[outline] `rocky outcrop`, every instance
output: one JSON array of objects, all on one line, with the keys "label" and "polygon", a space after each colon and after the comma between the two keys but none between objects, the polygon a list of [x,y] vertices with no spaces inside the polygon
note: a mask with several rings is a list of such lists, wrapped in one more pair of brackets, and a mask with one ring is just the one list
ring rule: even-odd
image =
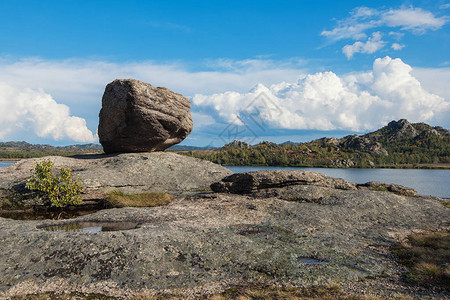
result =
[{"label": "rocky outcrop", "polygon": [[245,149],[250,147],[250,145],[249,144],[238,140],[234,140],[234,141],[227,144],[222,147],[222,148],[226,149],[227,148],[238,148]]},{"label": "rocky outcrop", "polygon": [[432,127],[424,123],[411,123],[405,119],[401,119],[397,121],[391,121],[385,126],[376,131],[361,135],[352,135],[346,136],[338,140],[325,138],[317,140],[317,142],[331,144],[337,146],[341,149],[348,149],[365,152],[375,155],[381,155],[385,156],[389,155],[388,151],[383,147],[387,147],[392,143],[407,143],[415,140],[424,141],[430,140],[430,138],[450,136],[450,131],[441,127]]},{"label": "rocky outcrop", "polygon": [[396,184],[380,182],[369,182],[362,184],[352,183],[340,178],[335,178],[324,175],[320,173],[309,171],[291,171],[279,170],[277,171],[260,171],[246,172],[233,174],[224,178],[220,181],[212,184],[211,189],[216,192],[222,193],[245,194],[250,194],[256,197],[278,197],[281,199],[293,201],[314,201],[320,198],[324,198],[324,188],[330,188],[342,190],[366,190],[391,192],[398,195],[413,197],[418,197],[417,191],[411,188]]},{"label": "rocky outcrop", "polygon": [[[0,299],[20,294],[30,294],[48,291],[57,292],[84,292],[128,297],[143,295],[148,297],[160,293],[173,293],[177,299],[221,291],[235,285],[256,283],[294,286],[325,285],[400,274],[400,270],[388,248],[414,230],[434,230],[450,226],[450,210],[444,207],[440,199],[401,196],[391,193],[366,190],[340,189],[308,185],[290,185],[278,189],[285,189],[281,195],[262,198],[235,194],[203,194],[174,201],[166,207],[109,209],[75,219],[55,221],[18,221],[0,218]],[[71,224],[79,222],[110,222],[139,223],[136,229],[107,232],[55,232],[41,230],[41,226]],[[113,161],[108,160],[100,177],[105,175],[109,165],[114,170]],[[141,156],[132,156],[140,162],[149,161]],[[119,158],[122,162],[132,158],[125,156]],[[316,175],[307,174],[310,178]]]},{"label": "rocky outcrop", "polygon": [[396,184],[391,183],[377,182],[368,182],[364,184],[359,184],[356,186],[360,189],[363,188],[367,188],[371,190],[380,191],[387,191],[400,195],[406,196],[417,197],[418,195],[417,191],[411,188]]},{"label": "rocky outcrop", "polygon": [[14,201],[23,206],[31,206],[38,204],[34,198],[29,198],[28,191],[24,188],[26,180],[31,176],[31,171],[37,161],[44,160],[52,160],[57,170],[63,167],[72,169],[74,177],[80,178],[86,188],[83,194],[85,200],[103,198],[106,192],[116,189],[128,193],[151,191],[164,191],[176,196],[188,195],[209,190],[209,185],[219,180],[225,176],[231,174],[229,170],[213,163],[172,153],[155,152],[153,153],[140,153],[113,155],[83,155],[76,157],[67,157],[53,156],[36,159],[30,159],[22,160],[8,167],[0,168],[0,200]]},{"label": "rocky outcrop", "polygon": [[141,81],[131,79],[121,80],[117,79],[107,85],[102,100],[102,107],[99,118],[98,136],[105,153],[128,152],[140,152],[161,151],[184,140],[192,131],[193,123],[190,111],[190,103],[189,99],[166,88],[153,86]]},{"label": "rocky outcrop", "polygon": [[352,149],[360,151],[368,152],[377,155],[388,155],[388,152],[384,149],[383,149],[381,143],[371,140],[365,136],[351,135],[343,138],[339,140],[339,146],[343,148]]},{"label": "rocky outcrop", "polygon": [[414,138],[419,135],[418,131],[416,130],[412,124],[405,119],[401,119],[398,121],[392,121],[388,123],[386,130],[391,132],[391,134],[388,138],[388,141],[395,141],[405,139],[409,139]]},{"label": "rocky outcrop", "polygon": [[411,123],[405,119],[396,120],[390,122],[385,126],[374,132],[371,132],[361,136],[363,138],[370,140],[374,142],[382,142],[386,147],[386,144],[399,142],[412,141],[414,140],[423,141],[429,140],[430,137],[434,138],[439,137],[447,137],[450,135],[450,131],[441,127],[433,127],[427,124],[423,123]]},{"label": "rocky outcrop", "polygon": [[239,173],[233,174],[224,178],[219,182],[214,183],[211,185],[211,189],[216,192],[225,192],[239,194],[250,193],[250,192],[262,189],[282,187],[296,185],[314,185],[318,186],[349,190],[357,190],[356,185],[343,179],[329,177],[317,172],[305,171],[278,171],[259,171]]},{"label": "rocky outcrop", "polygon": [[331,160],[331,165],[335,167],[344,168],[350,168],[355,166],[355,162],[351,159],[333,159],[335,160]]}]

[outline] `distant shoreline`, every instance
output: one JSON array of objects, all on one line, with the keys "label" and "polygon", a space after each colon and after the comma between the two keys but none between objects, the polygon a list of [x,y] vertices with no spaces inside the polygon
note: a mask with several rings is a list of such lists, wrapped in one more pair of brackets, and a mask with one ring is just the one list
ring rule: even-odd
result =
[{"label": "distant shoreline", "polygon": [[[312,168],[322,168],[345,169],[427,169],[446,170],[450,170],[450,163],[441,163],[433,164],[408,164],[396,165],[374,166],[369,168],[349,167],[343,168],[345,167],[323,166],[302,166],[280,165],[274,165],[269,167],[289,167]],[[16,162],[25,159],[31,159],[29,158],[0,158],[0,162]],[[267,165],[247,165],[243,166],[239,165],[222,165],[225,167],[229,166],[238,167],[267,167]],[[57,155],[48,155],[51,156],[59,156]]]},{"label": "distant shoreline", "polygon": [[381,166],[363,167],[342,167],[323,165],[314,166],[306,165],[258,165],[254,164],[246,165],[239,165],[223,164],[224,167],[230,166],[231,167],[261,167],[294,168],[316,168],[339,169],[429,169],[446,170],[450,170],[450,163],[437,163],[435,164],[410,164],[388,165]]}]

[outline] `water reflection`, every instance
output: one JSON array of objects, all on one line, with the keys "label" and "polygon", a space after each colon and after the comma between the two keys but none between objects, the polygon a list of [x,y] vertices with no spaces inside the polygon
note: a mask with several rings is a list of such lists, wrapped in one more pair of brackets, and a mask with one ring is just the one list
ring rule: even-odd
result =
[{"label": "water reflection", "polygon": [[78,222],[74,223],[50,226],[41,226],[36,228],[41,229],[46,231],[59,232],[93,232],[110,231],[114,231],[129,230],[138,228],[139,223],[133,222]]}]

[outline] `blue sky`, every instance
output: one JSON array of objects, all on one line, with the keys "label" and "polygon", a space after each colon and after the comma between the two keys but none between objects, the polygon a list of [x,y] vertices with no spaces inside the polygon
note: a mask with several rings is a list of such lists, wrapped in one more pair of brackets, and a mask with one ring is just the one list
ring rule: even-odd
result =
[{"label": "blue sky", "polygon": [[282,142],[288,140],[303,141],[324,136],[337,136],[376,129],[393,119],[406,118],[412,121],[450,127],[450,25],[450,1],[162,1],[16,1],[3,0],[0,4],[0,140],[25,140],[30,142],[60,145],[95,141],[101,98],[105,85],[116,78],[134,78],[159,86],[164,86],[191,98],[195,130],[182,144],[218,146],[235,138],[254,143],[263,140]]}]

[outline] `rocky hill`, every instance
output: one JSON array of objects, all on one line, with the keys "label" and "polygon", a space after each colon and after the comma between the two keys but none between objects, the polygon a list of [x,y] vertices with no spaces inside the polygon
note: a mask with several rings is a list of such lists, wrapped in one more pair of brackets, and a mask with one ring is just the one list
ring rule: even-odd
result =
[{"label": "rocky hill", "polygon": [[340,139],[332,138],[323,138],[304,143],[287,142],[279,145],[269,142],[263,142],[257,145],[249,146],[242,142],[236,141],[212,152],[193,151],[190,155],[226,165],[260,165],[283,166],[358,167],[396,167],[403,166],[416,167],[422,165],[430,167],[430,164],[450,164],[450,131],[441,127],[433,127],[424,123],[411,123],[404,119],[400,120],[391,122],[379,130],[362,135],[350,135]]},{"label": "rocky hill", "polygon": [[404,119],[391,122],[377,131],[368,133],[360,136],[356,135],[347,136],[337,141],[337,145],[344,149],[362,150],[370,153],[387,155],[393,151],[388,151],[400,146],[418,145],[426,143],[432,146],[438,146],[439,141],[446,141],[450,136],[450,131],[441,127],[433,127],[424,123],[411,123]]}]

